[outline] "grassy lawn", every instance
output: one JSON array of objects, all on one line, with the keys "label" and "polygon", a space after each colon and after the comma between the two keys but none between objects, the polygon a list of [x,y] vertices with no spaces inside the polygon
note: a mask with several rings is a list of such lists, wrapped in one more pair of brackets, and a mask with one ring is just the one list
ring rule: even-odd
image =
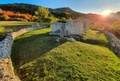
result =
[{"label": "grassy lawn", "polygon": [[83,42],[96,45],[102,46],[109,47],[108,41],[105,36],[104,33],[99,33],[99,31],[91,30],[89,30],[82,36],[87,40],[83,41]]},{"label": "grassy lawn", "polygon": [[[98,40],[99,41],[101,40],[105,42],[105,43],[96,44],[96,41],[94,44],[90,43],[90,45],[88,40],[87,43],[74,41],[72,42],[60,40],[62,41],[59,43],[58,43],[54,40],[58,37],[54,36],[48,36],[48,34],[51,30],[48,28],[44,28],[46,29],[35,30],[27,33],[23,35],[16,38],[13,46],[12,55],[11,55],[15,71],[22,81],[120,81],[120,59],[106,47],[105,47],[99,44],[106,44],[108,42],[107,41],[104,36],[105,35],[100,36]],[[94,31],[90,30],[89,32],[88,30],[89,36],[88,36],[87,32],[84,36],[84,37],[95,40],[94,36],[91,34],[95,34],[96,31]],[[91,37],[91,38],[88,37],[92,36]]]},{"label": "grassy lawn", "polygon": [[19,30],[23,28],[27,27],[31,26],[30,27],[37,24],[36,22],[28,22],[14,21],[0,21],[0,40],[2,40],[6,34],[7,32],[11,32]]}]

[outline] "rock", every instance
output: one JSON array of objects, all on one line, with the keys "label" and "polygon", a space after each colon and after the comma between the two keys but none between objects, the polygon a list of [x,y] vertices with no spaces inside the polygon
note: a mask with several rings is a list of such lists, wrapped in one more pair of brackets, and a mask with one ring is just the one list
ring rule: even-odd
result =
[{"label": "rock", "polygon": [[3,72],[2,68],[0,71],[0,80],[2,80],[4,75]]},{"label": "rock", "polygon": [[73,38],[65,38],[69,41],[75,41],[75,39]]},{"label": "rock", "polygon": [[59,43],[60,42],[60,38],[57,38],[56,41],[57,42]]},{"label": "rock", "polygon": [[49,33],[49,35],[61,35],[58,33]]}]

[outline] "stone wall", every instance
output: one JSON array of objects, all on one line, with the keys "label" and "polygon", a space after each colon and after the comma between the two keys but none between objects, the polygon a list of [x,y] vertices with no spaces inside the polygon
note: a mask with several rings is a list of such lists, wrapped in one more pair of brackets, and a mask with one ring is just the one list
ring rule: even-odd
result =
[{"label": "stone wall", "polygon": [[86,19],[78,19],[76,20],[72,20],[68,21],[65,25],[65,29],[68,30],[69,33],[77,35],[81,35],[87,31],[89,27],[89,21]]},{"label": "stone wall", "polygon": [[110,45],[110,50],[112,51],[119,56],[120,56],[120,40],[113,34],[109,32],[105,32],[105,34],[109,41]]},{"label": "stone wall", "polygon": [[16,32],[12,32],[12,35],[13,39],[16,37],[21,35],[25,33],[39,28],[38,26],[34,27],[30,27],[22,29]]},{"label": "stone wall", "polygon": [[87,28],[88,30],[89,25],[89,21],[86,19],[78,19],[76,20],[71,20],[65,23],[60,23],[58,22],[51,24],[52,32],[51,31],[50,35],[54,35],[67,36],[76,35],[80,35],[81,36],[85,31],[86,33]]},{"label": "stone wall", "polygon": [[63,25],[65,24],[63,23],[56,22],[52,24],[51,25],[52,32],[48,34],[53,35],[60,35],[61,31],[62,24]]},{"label": "stone wall", "polygon": [[25,28],[18,31],[7,34],[7,35],[4,40],[3,39],[0,43],[0,81],[20,81],[18,77],[16,76],[15,76],[12,66],[12,62],[10,57],[11,53],[12,43],[13,45],[13,39],[18,36],[27,32],[38,29],[39,27],[36,26],[36,27]]}]

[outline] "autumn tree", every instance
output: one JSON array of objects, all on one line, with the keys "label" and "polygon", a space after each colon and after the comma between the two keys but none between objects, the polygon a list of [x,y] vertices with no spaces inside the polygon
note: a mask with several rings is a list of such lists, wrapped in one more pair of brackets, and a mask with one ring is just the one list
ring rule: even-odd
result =
[{"label": "autumn tree", "polygon": [[45,18],[47,18],[49,16],[50,12],[47,8],[43,7],[38,7],[38,10],[36,11],[35,12],[36,19],[41,22],[43,22]]},{"label": "autumn tree", "polygon": [[2,11],[2,13],[0,15],[0,20],[4,20],[15,21],[34,21],[34,17],[31,15],[27,13],[25,14],[18,13],[20,12],[15,13],[12,11]]}]

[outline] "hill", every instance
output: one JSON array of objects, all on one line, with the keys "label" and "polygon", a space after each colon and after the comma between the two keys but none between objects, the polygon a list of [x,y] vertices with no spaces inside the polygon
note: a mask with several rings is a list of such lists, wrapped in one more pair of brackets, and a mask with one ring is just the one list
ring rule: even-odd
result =
[{"label": "hill", "polygon": [[77,12],[68,7],[64,7],[62,8],[50,9],[51,13],[55,15],[61,13],[66,13],[66,12],[70,14],[72,19],[77,19],[77,18],[82,16],[82,17],[86,14],[78,12]]},{"label": "hill", "polygon": [[12,4],[0,4],[0,8],[6,11],[12,11],[16,12],[25,13],[32,14],[33,16],[34,12],[35,11],[36,11],[38,7],[38,6],[30,4],[20,3],[16,3]]},{"label": "hill", "polygon": [[60,13],[67,12],[73,14],[79,13],[80,15],[80,13],[75,11],[68,7],[64,7],[62,8],[57,8],[53,10],[56,12],[62,12]]},{"label": "hill", "polygon": [[[48,8],[52,14],[56,16],[57,14],[58,16],[57,17],[61,15],[63,15],[61,14],[66,12],[70,14],[72,19],[75,19],[79,17],[85,17],[85,16],[90,19],[96,21],[101,22],[105,22],[105,23],[109,21],[109,22],[113,22],[120,19],[120,11],[119,11],[115,13],[111,13],[110,15],[111,16],[105,19],[101,19],[101,16],[96,14],[91,14],[93,13],[89,14],[86,14],[75,11],[68,7],[64,7],[62,8],[58,8],[54,9]],[[15,3],[11,4],[0,4],[0,8],[6,11],[6,10],[11,11],[23,13],[27,13],[33,15],[35,14],[33,13],[37,10],[38,6],[38,5],[29,4],[23,3]]]},{"label": "hill", "polygon": [[[106,43],[105,46],[108,42],[106,40],[105,36],[102,34],[98,36],[101,36],[97,38],[95,34],[99,33],[97,31],[93,31],[91,30],[87,32],[84,36],[84,37],[92,40],[101,41],[99,44],[95,44],[96,42],[89,44],[89,42],[87,39],[87,43],[85,43],[77,41],[70,42],[62,39],[59,44],[54,40],[58,37],[54,36],[48,36],[48,34],[51,30],[48,28],[44,28],[46,29],[43,29],[32,31],[21,36],[16,38],[13,47],[12,55],[12,59],[15,69],[17,75],[18,73],[18,75],[22,81],[69,81],[101,81],[99,80],[108,81],[119,81],[120,79],[120,59],[106,47],[104,47],[103,42]],[[93,34],[90,36],[88,35]]]},{"label": "hill", "polygon": [[[27,4],[23,3],[16,3],[12,4],[0,4],[0,8],[6,11],[11,11],[23,13],[26,13],[34,15],[34,12],[37,10],[38,6],[38,5]],[[71,14],[72,18],[74,19],[80,17],[78,16],[82,16],[85,14],[77,12],[68,7],[63,7],[65,8],[60,8],[54,9],[48,8],[53,15],[57,14],[58,15],[60,13],[64,13],[67,12],[67,13]],[[60,14],[60,15],[61,15],[62,14]]]}]

